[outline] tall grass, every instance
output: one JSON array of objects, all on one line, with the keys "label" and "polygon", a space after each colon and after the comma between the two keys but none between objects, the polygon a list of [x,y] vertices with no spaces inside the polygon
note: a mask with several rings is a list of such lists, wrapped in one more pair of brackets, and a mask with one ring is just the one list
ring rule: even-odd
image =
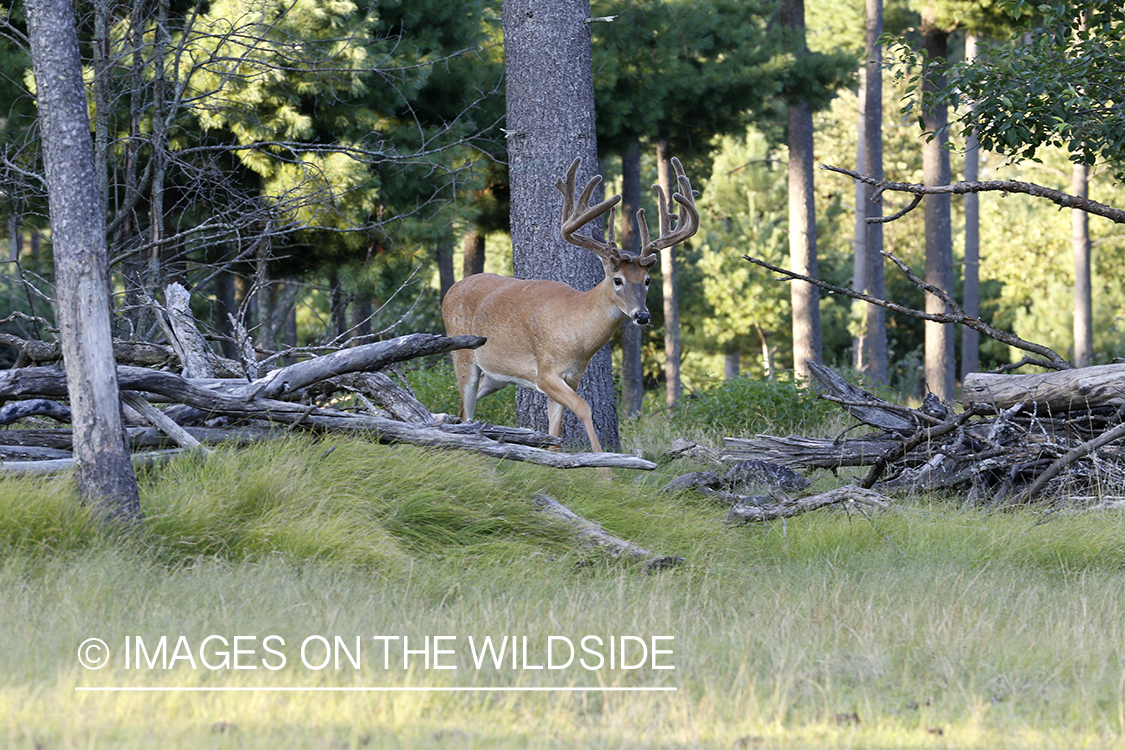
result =
[{"label": "tall grass", "polygon": [[[908,503],[874,517],[825,511],[762,527],[723,527],[722,509],[701,498],[661,495],[656,489],[671,475],[697,468],[678,461],[654,475],[618,472],[611,484],[586,471],[564,472],[352,439],[296,438],[203,458],[182,459],[141,476],[144,521],[123,535],[100,529],[76,503],[68,480],[0,480],[0,729],[8,747],[312,748],[317,747],[620,748],[976,748],[1125,747],[1125,521],[1120,514],[988,513],[933,500]],[[475,668],[463,641],[469,637],[528,637],[533,663],[549,636],[673,635],[672,670]],[[209,635],[282,636],[289,659],[284,669],[125,669],[120,651],[126,637],[187,639],[194,648]],[[527,500],[543,490],[620,536],[687,561],[678,569],[648,575],[572,546],[569,531],[538,518]],[[227,693],[75,692],[75,686],[137,687],[449,687],[675,686],[675,693]],[[385,665],[374,635],[458,636],[453,671]],[[307,669],[296,659],[299,644],[310,635],[364,639],[362,668]],[[103,671],[82,670],[75,658],[80,642],[102,638],[118,657]],[[660,425],[630,440],[656,450],[677,431]]]}]

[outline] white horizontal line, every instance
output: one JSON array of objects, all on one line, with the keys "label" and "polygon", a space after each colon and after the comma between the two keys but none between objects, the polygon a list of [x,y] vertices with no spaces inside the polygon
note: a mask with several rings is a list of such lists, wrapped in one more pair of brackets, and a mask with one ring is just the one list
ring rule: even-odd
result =
[{"label": "white horizontal line", "polygon": [[678,687],[501,687],[294,687],[135,687],[107,686],[105,687],[75,687],[74,691],[95,692],[676,692]]}]

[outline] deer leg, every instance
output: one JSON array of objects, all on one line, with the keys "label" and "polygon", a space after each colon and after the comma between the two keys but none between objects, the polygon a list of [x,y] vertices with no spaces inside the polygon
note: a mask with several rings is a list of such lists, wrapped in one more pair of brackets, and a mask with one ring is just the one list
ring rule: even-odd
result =
[{"label": "deer leg", "polygon": [[562,411],[564,407],[574,413],[582,422],[594,452],[602,452],[602,448],[593,427],[591,410],[587,402],[568,384],[559,376],[551,378],[543,378],[538,383],[539,389],[547,395],[551,401],[548,406],[549,426],[549,433],[557,437],[561,436],[561,427]]},{"label": "deer leg", "polygon": [[478,389],[482,374],[482,370],[476,364],[470,364],[468,376],[461,385],[461,408],[459,416],[462,420],[471,421],[474,416],[476,404],[478,397]]}]

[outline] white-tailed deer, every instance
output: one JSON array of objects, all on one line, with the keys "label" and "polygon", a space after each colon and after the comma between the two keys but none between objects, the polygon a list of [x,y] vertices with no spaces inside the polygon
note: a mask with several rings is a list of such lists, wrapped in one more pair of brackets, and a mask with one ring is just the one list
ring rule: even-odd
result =
[{"label": "white-tailed deer", "polygon": [[[470,275],[450,288],[442,305],[447,336],[469,334],[486,337],[488,342],[475,350],[459,350],[452,353],[461,399],[460,418],[472,420],[478,399],[513,384],[535,389],[548,396],[549,434],[560,437],[563,408],[571,410],[582,422],[594,452],[603,451],[595,433],[589,404],[575,392],[593,355],[604,346],[627,318],[640,325],[648,324],[650,316],[646,303],[650,267],[657,261],[657,253],[694,235],[700,225],[692,188],[678,159],[672,159],[679,186],[671,199],[682,208],[676,213],[660,187],[656,186],[661,234],[651,241],[642,208],[637,215],[642,248],[638,257],[617,248],[614,227],[615,210],[620,194],[592,206],[589,200],[602,178],[595,175],[575,200],[575,178],[581,160],[576,159],[556,186],[563,195],[562,236],[572,244],[592,251],[602,260],[606,278],[592,290],[582,293],[563,283],[546,280],[522,280],[490,274]],[[607,238],[604,242],[576,234],[578,229],[609,211]]]}]

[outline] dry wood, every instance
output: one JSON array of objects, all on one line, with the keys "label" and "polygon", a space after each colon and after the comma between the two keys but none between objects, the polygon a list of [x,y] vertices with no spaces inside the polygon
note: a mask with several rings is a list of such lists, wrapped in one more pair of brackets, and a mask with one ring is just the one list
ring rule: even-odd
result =
[{"label": "dry wood", "polygon": [[0,407],[0,425],[7,425],[22,419],[33,416],[46,416],[61,422],[69,422],[71,418],[71,412],[68,407],[47,399],[29,399]]},{"label": "dry wood", "polygon": [[534,507],[542,513],[571,527],[577,540],[584,546],[596,548],[604,552],[613,559],[624,558],[633,560],[643,569],[653,571],[673,567],[685,561],[682,557],[660,555],[614,536],[608,532],[599,524],[577,515],[556,500],[545,494],[537,493],[532,498]]},{"label": "dry wood", "polygon": [[1062,357],[1048,347],[1021,339],[1013,334],[997,329],[976,317],[966,314],[955,301],[941,290],[927,284],[910,271],[908,266],[891,253],[883,251],[882,255],[896,264],[912,282],[941,299],[947,305],[949,313],[929,313],[913,309],[848,288],[836,286],[815,278],[779,267],[760,259],[745,255],[741,256],[747,261],[782,275],[786,279],[805,281],[827,291],[870,303],[913,318],[934,322],[960,324],[1010,346],[1039,355],[1043,359],[1025,360],[1026,364],[1034,364],[1053,369],[1068,369],[1072,366]]},{"label": "dry wood", "polygon": [[912,433],[924,424],[932,424],[935,420],[922,412],[912,409],[896,406],[850,383],[828,368],[813,362],[806,363],[822,397],[837,402],[852,416],[864,423],[882,429],[897,432]]},{"label": "dry wood", "polygon": [[787,518],[829,506],[844,503],[862,504],[879,508],[887,508],[893,504],[893,500],[879,493],[852,485],[848,485],[811,496],[797,499],[787,499],[774,503],[762,504],[736,503],[728,511],[725,521],[731,524],[746,524]]},{"label": "dry wood", "polygon": [[[906,192],[916,196],[950,194],[957,195],[985,192],[1019,193],[1047,199],[1062,207],[1082,210],[1111,220],[1117,223],[1125,223],[1125,211],[1079,196],[1071,195],[1058,190],[1031,183],[1010,180],[998,181],[959,182],[951,185],[928,185],[878,180],[851,170],[823,164],[822,169],[846,175],[854,179],[876,187],[881,191]],[[905,215],[905,210],[892,217],[877,217],[867,219],[868,223],[881,223]],[[914,201],[910,208],[916,207],[919,201]]]},{"label": "dry wood", "polygon": [[374,371],[393,363],[409,359],[456,350],[481,347],[486,339],[476,336],[462,336],[446,337],[433,334],[418,333],[346,349],[274,370],[244,389],[248,397],[278,398],[295,392],[321,380],[349,373]]},{"label": "dry wood", "polygon": [[1055,413],[1067,412],[1105,405],[1119,406],[1125,403],[1125,364],[1110,364],[1038,374],[1009,374],[971,373],[963,379],[962,400],[966,405],[977,404],[997,410],[1006,409],[1020,402]]},{"label": "dry wood", "polygon": [[[32,475],[46,475],[72,471],[77,467],[75,458],[58,459],[37,461],[21,461],[3,462],[0,466],[0,475],[9,476]],[[166,450],[132,454],[131,458],[134,468],[144,468],[164,464],[181,453],[182,449]]]},{"label": "dry wood", "polygon": [[173,421],[157,408],[137,393],[129,391],[122,391],[122,401],[130,406],[155,427],[177,443],[180,447],[191,450],[197,449],[206,455],[210,455],[214,452],[205,446],[185,429]]},{"label": "dry wood", "polygon": [[[427,447],[464,450],[495,458],[523,461],[556,468],[602,467],[653,470],[657,465],[637,457],[610,453],[565,454],[511,443],[501,443],[486,437],[483,433],[465,434],[444,430],[439,424],[419,425],[368,415],[359,415],[260,397],[249,400],[241,391],[250,386],[231,386],[238,396],[202,387],[174,373],[131,367],[118,367],[118,378],[122,389],[152,393],[188,405],[212,416],[225,416],[243,419],[265,418],[283,425],[297,424],[306,429],[367,433],[385,443],[405,443]],[[57,366],[0,373],[0,399],[19,392],[49,393],[59,397],[66,392],[65,374]]]},{"label": "dry wood", "polygon": [[195,378],[209,378],[215,376],[211,361],[214,356],[195,324],[190,308],[190,294],[180,283],[171,283],[165,287],[165,294],[167,321],[162,314],[159,318],[181,362],[184,376]]}]

